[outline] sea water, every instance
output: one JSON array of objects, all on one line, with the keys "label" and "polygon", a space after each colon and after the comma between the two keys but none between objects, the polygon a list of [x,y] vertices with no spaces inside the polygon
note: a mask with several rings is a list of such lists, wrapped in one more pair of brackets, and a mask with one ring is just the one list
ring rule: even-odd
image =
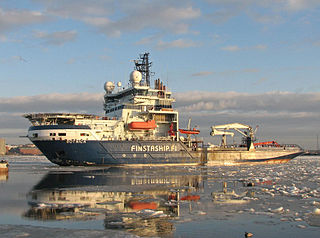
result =
[{"label": "sea water", "polygon": [[320,157],[301,156],[285,164],[270,164],[208,167],[204,166],[192,167],[185,166],[173,167],[60,167],[51,163],[44,157],[9,156],[4,158],[10,163],[9,174],[0,174],[0,237],[138,237],[142,236],[153,237],[244,237],[246,232],[251,233],[256,237],[320,237]]}]

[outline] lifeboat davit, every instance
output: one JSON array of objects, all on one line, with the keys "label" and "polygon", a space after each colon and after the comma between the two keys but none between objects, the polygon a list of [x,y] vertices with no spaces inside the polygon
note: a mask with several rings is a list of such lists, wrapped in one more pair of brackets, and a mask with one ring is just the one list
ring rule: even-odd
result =
[{"label": "lifeboat davit", "polygon": [[179,132],[183,134],[199,134],[200,132],[200,130],[196,130],[194,127],[192,130],[190,129],[191,130],[187,129],[179,129]]},{"label": "lifeboat davit", "polygon": [[155,122],[155,120],[148,120],[150,121],[142,122],[133,122],[129,123],[129,126],[128,124],[130,130],[152,130],[156,128],[157,126]]}]

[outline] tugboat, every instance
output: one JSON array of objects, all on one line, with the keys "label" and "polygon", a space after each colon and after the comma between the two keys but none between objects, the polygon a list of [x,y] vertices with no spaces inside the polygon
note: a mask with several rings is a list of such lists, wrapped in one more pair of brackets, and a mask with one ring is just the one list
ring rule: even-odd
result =
[{"label": "tugboat", "polygon": [[[126,88],[122,87],[121,81],[116,84],[110,81],[105,83],[104,107],[105,115],[101,117],[89,114],[69,113],[46,113],[24,114],[25,118],[29,119],[32,125],[29,129],[27,137],[32,141],[51,162],[60,165],[182,165],[193,165],[204,164],[213,160],[218,163],[226,160],[216,154],[222,152],[227,152],[225,146],[219,149],[204,146],[203,141],[194,137],[201,132],[194,128],[183,129],[179,128],[179,120],[178,111],[173,108],[174,98],[160,79],[154,80],[154,87],[151,87],[150,78],[151,73],[150,69],[152,64],[149,60],[149,53],[143,53],[135,62],[135,67],[130,76],[130,85]],[[292,158],[301,154],[302,149],[296,146],[291,151],[287,150],[282,153],[272,152],[272,159],[280,156],[281,160],[285,158]],[[234,162],[243,162],[243,158],[249,158],[255,160],[254,152],[251,148],[249,155],[242,155],[241,159],[232,157]],[[264,160],[270,159],[270,155],[265,153]],[[261,162],[260,157],[257,161]]]}]

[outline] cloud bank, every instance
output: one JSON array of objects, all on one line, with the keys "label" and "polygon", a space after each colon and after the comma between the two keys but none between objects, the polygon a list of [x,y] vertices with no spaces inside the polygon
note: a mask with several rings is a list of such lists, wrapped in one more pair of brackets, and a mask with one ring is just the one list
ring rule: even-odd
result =
[{"label": "cloud bank", "polygon": [[[259,125],[258,137],[262,140],[268,140],[279,139],[279,142],[286,143],[297,143],[302,145],[307,148],[313,148],[315,145],[315,139],[320,127],[320,93],[302,93],[280,92],[272,92],[256,94],[232,92],[212,92],[197,91],[193,92],[176,93],[174,96],[177,101],[175,106],[179,111],[181,116],[180,121],[181,127],[185,126],[189,117],[192,117],[192,124],[197,124],[202,132],[201,135],[207,140],[211,139],[209,134],[210,126],[220,124],[239,122],[254,126]],[[90,113],[99,115],[103,115],[103,94],[78,93],[80,94],[53,94],[21,97],[1,98],[0,103],[0,137],[5,137],[7,141],[12,143],[19,141],[18,136],[25,134],[29,125],[28,121],[22,117],[22,114],[29,112],[67,112]]]},{"label": "cloud bank", "polygon": [[35,37],[42,40],[45,44],[54,45],[62,45],[68,42],[75,41],[75,40],[77,36],[77,32],[74,30],[70,30],[72,31],[59,31],[50,33],[42,31],[38,31],[34,32],[34,37]]},{"label": "cloud bank", "polygon": [[28,25],[46,22],[51,18],[47,16],[40,11],[18,10],[17,9],[11,10],[7,10],[0,7],[0,35],[8,32],[22,27]]},{"label": "cloud bank", "polygon": [[[200,32],[195,26],[198,22],[218,24],[224,23],[236,17],[245,15],[248,19],[261,24],[276,24],[290,21],[292,16],[313,11],[320,6],[320,2],[316,0],[244,0],[240,1],[232,0],[189,0],[181,1],[159,0],[150,1],[144,0],[125,0],[121,1],[111,0],[94,0],[90,1],[84,0],[31,0],[36,11],[28,9],[13,9],[0,7],[0,41],[7,41],[7,33],[17,29],[21,29],[26,26],[37,24],[42,24],[48,21],[60,23],[68,21],[85,25],[92,29],[109,37],[119,37],[125,34],[138,33],[143,33],[144,37],[136,44],[151,44],[155,49],[162,50],[172,48],[188,48],[202,45],[182,36],[190,36]],[[49,32],[40,31],[32,36],[42,39],[48,45],[62,45],[66,42],[72,41],[78,36],[74,30],[66,29],[60,29]],[[262,44],[254,46],[242,47],[236,45],[226,45],[220,49],[224,51],[265,50],[268,46]],[[164,40],[167,36],[176,36],[168,38]]]}]

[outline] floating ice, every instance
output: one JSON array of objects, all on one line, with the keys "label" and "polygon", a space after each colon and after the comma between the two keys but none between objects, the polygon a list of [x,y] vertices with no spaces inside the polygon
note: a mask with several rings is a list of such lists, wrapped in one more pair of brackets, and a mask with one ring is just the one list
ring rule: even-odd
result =
[{"label": "floating ice", "polygon": [[316,208],[313,210],[313,214],[318,215],[320,215],[320,209],[319,208]]},{"label": "floating ice", "polygon": [[197,214],[200,215],[206,215],[207,213],[203,211],[198,211]]},{"label": "floating ice", "polygon": [[305,229],[307,227],[304,225],[297,225],[298,228]]},{"label": "floating ice", "polygon": [[280,207],[272,210],[270,209],[271,212],[276,213],[280,213],[284,212],[284,208],[282,207]]},{"label": "floating ice", "polygon": [[163,214],[163,211],[154,211],[152,214],[152,216],[160,215]]},{"label": "floating ice", "polygon": [[18,237],[35,237],[58,238],[67,238],[76,237],[87,238],[116,237],[118,238],[123,237],[127,238],[134,237],[140,237],[133,234],[130,234],[122,231],[110,230],[111,229],[106,230],[102,230],[70,229],[55,228],[39,227],[23,225],[0,225],[0,231],[1,237],[15,238]]}]

